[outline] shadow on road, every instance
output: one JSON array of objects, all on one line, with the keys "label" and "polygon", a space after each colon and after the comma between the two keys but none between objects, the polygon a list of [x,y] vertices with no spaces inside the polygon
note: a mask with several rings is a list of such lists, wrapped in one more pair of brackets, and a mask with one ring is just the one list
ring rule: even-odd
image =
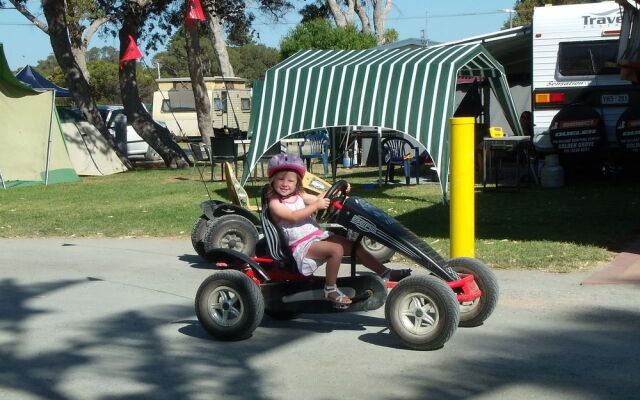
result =
[{"label": "shadow on road", "polygon": [[[55,281],[37,284],[22,285],[12,279],[0,280],[0,329],[3,339],[0,349],[0,391],[14,391],[45,399],[68,399],[70,393],[62,391],[79,371],[89,369],[91,374],[104,373],[109,382],[134,382],[135,393],[114,387],[113,394],[105,395],[101,399],[179,399],[196,398],[207,392],[213,398],[236,399],[268,399],[273,397],[263,391],[266,378],[255,365],[262,356],[313,334],[328,334],[341,330],[364,331],[373,327],[377,332],[361,334],[359,340],[372,345],[399,349],[398,357],[414,353],[397,347],[397,343],[385,328],[385,319],[361,314],[304,315],[299,320],[277,321],[266,317],[251,339],[235,342],[220,342],[210,338],[193,317],[193,308],[189,306],[142,306],[138,309],[82,321],[86,328],[54,346],[35,352],[26,348],[32,328],[44,329],[42,319],[54,311],[33,307],[30,301],[76,285],[98,285],[107,283],[96,281]],[[429,393],[430,398],[463,399],[490,393],[516,384],[532,385],[587,398],[634,398],[640,385],[635,373],[638,369],[640,313],[595,306],[593,310],[575,313],[570,323],[555,330],[515,330],[508,326],[494,334],[480,332],[472,350],[485,356],[479,358],[466,356],[464,339],[484,328],[461,329],[440,352],[446,352],[446,360],[435,365],[428,352],[419,361],[422,365],[414,371],[405,371],[392,378],[396,385],[414,387],[416,393]],[[436,367],[439,374],[428,373]]]}]

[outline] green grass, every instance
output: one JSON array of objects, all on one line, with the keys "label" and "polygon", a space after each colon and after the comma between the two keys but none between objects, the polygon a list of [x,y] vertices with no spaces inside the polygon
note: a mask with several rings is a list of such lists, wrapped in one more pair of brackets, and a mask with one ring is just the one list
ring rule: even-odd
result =
[{"label": "green grass", "polygon": [[[476,256],[494,268],[523,268],[562,272],[593,267],[610,259],[640,233],[640,186],[637,181],[621,180],[570,184],[560,189],[526,188],[514,193],[476,190]],[[0,237],[169,237],[188,241],[192,224],[200,214],[199,204],[209,198],[197,171],[160,169],[138,170],[106,177],[83,177],[80,183],[40,186],[0,190]],[[339,177],[346,178],[353,186],[352,194],[363,197],[396,218],[446,257],[449,252],[449,207],[442,204],[439,185],[389,185],[367,190],[361,185],[377,179],[377,169],[358,169],[339,171]],[[225,182],[207,182],[212,198],[227,200]],[[265,180],[247,185],[250,194],[254,199]],[[209,170],[202,170],[206,178]]]}]

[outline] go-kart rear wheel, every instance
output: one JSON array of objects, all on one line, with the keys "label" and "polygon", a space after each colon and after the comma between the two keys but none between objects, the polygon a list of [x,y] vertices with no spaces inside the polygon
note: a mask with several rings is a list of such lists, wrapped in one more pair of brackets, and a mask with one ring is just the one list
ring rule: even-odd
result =
[{"label": "go-kart rear wheel", "polygon": [[258,232],[253,223],[243,216],[231,214],[233,215],[225,215],[215,219],[208,228],[203,239],[205,254],[211,250],[219,248],[226,248],[235,250],[249,256],[255,255],[255,248],[258,238]]},{"label": "go-kart rear wheel", "polygon": [[414,275],[401,280],[389,293],[385,307],[385,317],[390,330],[405,346],[418,350],[431,350],[440,348],[453,336],[459,321],[459,306],[453,292],[444,281],[430,275]]},{"label": "go-kart rear wheel", "polygon": [[191,231],[191,238],[192,246],[199,256],[206,259],[205,255],[206,253],[203,240],[205,235],[208,228],[211,224],[211,220],[210,220],[203,214],[196,220]]},{"label": "go-kart rear wheel", "polygon": [[470,274],[474,276],[475,281],[482,293],[480,297],[472,301],[460,303],[460,322],[459,326],[466,327],[473,327],[481,325],[492,313],[497,304],[499,291],[497,279],[494,273],[485,265],[480,261],[474,258],[462,257],[449,259],[448,264],[456,273]]},{"label": "go-kart rear wheel", "polygon": [[381,263],[386,263],[390,261],[395,252],[396,251],[374,240],[367,237],[363,237],[361,243],[364,249],[368,252],[373,256]]},{"label": "go-kart rear wheel", "polygon": [[197,292],[195,302],[196,316],[206,331],[216,338],[224,340],[237,340],[249,337],[262,320],[264,313],[264,300],[258,285],[242,272],[235,270],[224,270],[215,273],[203,281]]}]

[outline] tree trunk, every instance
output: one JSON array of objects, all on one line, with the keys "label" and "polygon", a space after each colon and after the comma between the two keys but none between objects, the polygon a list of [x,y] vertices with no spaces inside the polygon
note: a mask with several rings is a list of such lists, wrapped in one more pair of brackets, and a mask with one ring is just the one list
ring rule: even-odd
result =
[{"label": "tree trunk", "polygon": [[42,0],[43,11],[47,20],[49,37],[55,57],[64,74],[66,84],[71,93],[73,99],[76,104],[87,121],[97,128],[110,145],[116,152],[120,159],[127,168],[131,169],[132,165],[125,155],[122,154],[117,147],[113,137],[109,132],[101,116],[98,111],[89,86],[73,56],[67,31],[67,26],[65,16],[65,6],[63,1],[53,0]]},{"label": "tree trunk", "polygon": [[214,12],[208,10],[209,23],[213,38],[214,51],[216,52],[221,70],[222,77],[234,77],[235,75],[233,68],[230,62],[224,38],[223,26],[222,21]]},{"label": "tree trunk", "polygon": [[[119,79],[122,101],[128,121],[136,131],[163,159],[167,168],[184,168],[192,164],[183,150],[172,138],[170,131],[154,122],[152,118],[143,106],[139,95],[136,76],[136,64],[135,59],[123,62],[123,67],[119,69]],[[129,43],[129,35],[137,39],[139,26],[142,16],[142,6],[134,2],[129,2],[119,34],[120,44],[120,60],[124,55]]]},{"label": "tree trunk", "polygon": [[[82,24],[77,22],[69,23],[67,21],[71,51],[75,59],[87,82],[89,82],[90,78],[86,61],[86,51],[91,38],[100,26],[112,18],[112,16],[106,16],[94,19],[91,23],[86,29],[86,33],[82,39],[85,28]],[[24,5],[17,0],[9,0],[17,10],[37,27],[48,35],[49,33],[47,25],[34,16]],[[71,0],[67,0],[67,7],[66,11],[70,13],[74,11],[73,7],[77,6],[76,2],[71,3]]]},{"label": "tree trunk", "polygon": [[393,0],[374,0],[374,25],[376,41],[379,46],[385,43],[385,39],[384,34],[385,34],[384,27],[387,16],[391,9],[393,4]]},{"label": "tree trunk", "polygon": [[207,89],[205,84],[199,42],[198,26],[195,23],[190,26],[185,26],[186,47],[188,59],[188,65],[195,102],[198,126],[201,135],[204,143],[210,143],[210,138],[213,133],[213,124],[211,116],[211,107]]},{"label": "tree trunk", "polygon": [[333,17],[337,27],[345,27],[353,24],[353,16],[355,5],[353,0],[347,0],[347,12],[343,11],[337,0],[326,0],[326,3]]},{"label": "tree trunk", "polygon": [[362,32],[364,33],[371,34],[371,28],[369,19],[365,5],[361,4],[359,0],[355,0],[355,10],[361,22],[362,28]]},{"label": "tree trunk", "polygon": [[89,82],[90,78],[85,57],[86,46],[83,46],[83,32],[85,28],[78,22],[75,8],[77,5],[76,1],[67,0],[67,12],[71,20],[66,22],[69,34],[70,44],[72,53],[85,79]]}]

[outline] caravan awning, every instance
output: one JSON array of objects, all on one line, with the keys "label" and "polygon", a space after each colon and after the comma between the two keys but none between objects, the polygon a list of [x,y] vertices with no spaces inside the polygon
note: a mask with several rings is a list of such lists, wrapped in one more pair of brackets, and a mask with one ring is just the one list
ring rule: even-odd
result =
[{"label": "caravan awning", "polygon": [[414,137],[425,147],[433,160],[441,182],[442,192],[446,197],[449,162],[449,121],[454,111],[456,80],[458,76],[481,76],[487,79],[507,117],[513,131],[522,134],[516,110],[511,98],[503,67],[479,44],[464,44],[443,48],[431,48],[348,50],[308,50],[299,52],[268,70],[264,81],[254,86],[252,111],[248,135],[252,139],[242,179],[243,185],[262,155],[276,142],[297,132],[325,127],[350,126],[369,126],[395,130]]}]

